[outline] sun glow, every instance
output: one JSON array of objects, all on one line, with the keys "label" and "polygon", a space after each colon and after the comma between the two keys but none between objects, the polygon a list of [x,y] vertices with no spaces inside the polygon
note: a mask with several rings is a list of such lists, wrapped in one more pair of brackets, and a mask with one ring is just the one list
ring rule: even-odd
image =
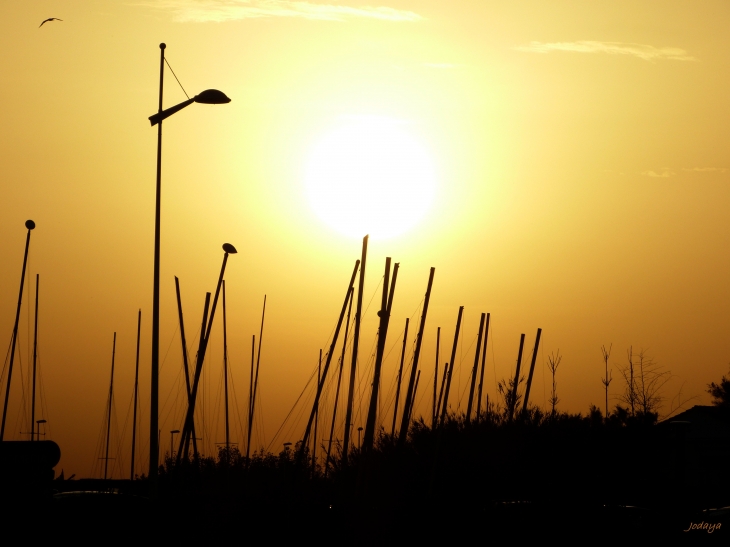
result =
[{"label": "sun glow", "polygon": [[305,175],[305,184],[308,201],[319,218],[335,230],[346,235],[359,238],[366,234],[379,238],[387,238],[399,235],[414,227],[427,213],[434,200],[436,185],[433,164],[425,149],[408,133],[404,122],[384,117],[348,117],[316,143],[310,152]]}]

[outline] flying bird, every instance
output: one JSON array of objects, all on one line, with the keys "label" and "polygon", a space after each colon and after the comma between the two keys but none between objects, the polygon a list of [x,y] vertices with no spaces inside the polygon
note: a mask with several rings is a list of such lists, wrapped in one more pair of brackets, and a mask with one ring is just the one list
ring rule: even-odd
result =
[{"label": "flying bird", "polygon": [[53,17],[52,17],[43,21],[39,26],[39,28],[43,26],[46,22],[53,21],[64,21],[61,19]]}]

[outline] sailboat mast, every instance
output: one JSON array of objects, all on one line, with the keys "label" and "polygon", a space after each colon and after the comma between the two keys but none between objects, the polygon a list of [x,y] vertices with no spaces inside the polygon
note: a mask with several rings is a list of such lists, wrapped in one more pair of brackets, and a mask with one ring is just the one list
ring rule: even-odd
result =
[{"label": "sailboat mast", "polygon": [[34,322],[33,362],[32,377],[32,392],[31,415],[31,441],[34,441],[35,421],[36,382],[37,360],[37,342],[38,320],[38,307],[39,285],[39,273],[36,277],[35,313]]},{"label": "sailboat mast", "polygon": [[519,383],[519,377],[521,365],[524,344],[525,334],[521,334],[521,335],[515,374],[513,385],[511,391],[509,391],[510,395],[509,408],[509,421],[512,422],[515,407],[517,402],[517,394]]},{"label": "sailboat mast", "polygon": [[434,379],[433,395],[432,414],[432,430],[435,426],[437,415],[437,400],[438,378],[439,361],[440,357],[440,327],[438,327],[437,330],[436,357]]},{"label": "sailboat mast", "polygon": [[476,385],[476,380],[478,369],[481,345],[482,342],[483,330],[486,314],[481,313],[478,337],[473,367],[471,375],[471,380],[469,396],[467,407],[466,419],[466,423],[470,425],[471,419],[471,409],[472,411],[474,393]]},{"label": "sailboat mast", "polygon": [[355,331],[354,335],[351,366],[350,373],[344,431],[342,454],[342,463],[343,469],[347,464],[349,447],[353,400],[354,395],[357,360],[362,309],[362,304],[367,252],[367,248],[369,236],[367,235],[363,238],[358,290],[358,298],[355,319]]},{"label": "sailboat mast", "polygon": [[439,394],[438,402],[436,406],[436,420],[434,428],[438,422],[438,418],[440,414],[444,391],[446,383],[447,378],[449,373],[449,364],[447,361],[444,366],[443,376]]},{"label": "sailboat mast", "polygon": [[485,363],[487,349],[490,318],[490,313],[487,313],[486,318],[486,324],[484,330],[484,342],[482,352],[480,379],[478,391],[477,408],[477,421],[480,417],[481,404],[483,389],[483,382]]},{"label": "sailboat mast", "polygon": [[[188,404],[190,404],[191,390],[188,353],[187,346],[184,324],[183,314],[179,283],[179,279],[175,276],[176,293],[179,319],[179,326],[181,334],[181,341],[183,358],[183,362],[186,384],[186,392],[188,400]],[[192,427],[192,432],[194,451],[197,455],[197,444],[194,423]],[[205,322],[200,331],[205,328]],[[187,451],[185,455],[187,458]]]},{"label": "sailboat mast", "polygon": [[371,451],[374,441],[380,383],[380,378],[387,334],[399,266],[397,262],[393,269],[393,274],[392,283],[389,279],[391,258],[387,256],[386,261],[383,288],[382,305],[381,310],[377,313],[380,317],[380,326],[378,332],[378,344],[374,369],[372,389],[366,424],[362,450],[365,452]]},{"label": "sailboat mast", "polygon": [[116,332],[114,332],[112,357],[110,385],[108,398],[107,419],[107,426],[106,445],[105,454],[104,479],[106,480],[108,476],[109,449],[110,439],[111,413],[112,408],[113,386],[115,354],[116,338]]},{"label": "sailboat mast", "polygon": [[225,419],[225,443],[227,454],[230,448],[229,421],[229,405],[228,382],[228,370],[227,347],[227,327],[226,304],[226,290],[225,279],[222,285],[223,324],[223,337],[224,371],[224,379]]},{"label": "sailboat mast", "polygon": [[321,378],[318,382],[315,398],[300,447],[302,451],[308,443],[309,436],[313,421],[318,410],[320,398],[326,377],[328,373],[333,356],[339,334],[350,294],[350,289],[353,288],[355,278],[360,261],[356,261],[352,274],[345,300],[343,304],[333,336],[329,351],[327,353],[327,358]]},{"label": "sailboat mast", "polygon": [[[419,358],[421,349],[430,298],[435,271],[435,267],[431,267],[423,307],[419,328],[416,341],[416,346],[406,395],[406,399],[404,409],[411,408],[414,394],[414,387]],[[399,434],[398,444],[401,445],[406,441],[409,427],[409,413],[404,411]]]},{"label": "sailboat mast", "polygon": [[264,298],[262,315],[258,348],[253,388],[249,420],[248,438],[247,445],[247,459],[250,452],[251,433],[255,411],[255,405],[259,372],[261,349],[265,315],[266,303],[266,294]]},{"label": "sailboat mast", "polygon": [[412,416],[413,408],[415,407],[416,401],[417,390],[418,388],[421,370],[418,370],[416,379],[414,387],[412,403],[409,409],[408,410],[408,420],[410,424],[410,421]]},{"label": "sailboat mast", "polygon": [[[318,405],[315,410],[314,427],[314,433],[312,445],[312,474],[314,475],[316,468],[316,453],[317,443],[318,421]],[[322,362],[322,349],[319,350],[318,375],[318,386],[321,382]]]},{"label": "sailboat mast", "polygon": [[[179,465],[183,456],[188,457],[190,442],[192,436],[194,455],[197,459],[198,454],[194,424],[194,413],[193,416],[186,416],[180,440],[176,463]],[[192,405],[194,400],[193,393],[193,388],[196,384],[196,380],[198,373],[198,362],[203,351],[203,347],[205,342],[205,329],[210,305],[211,293],[207,292],[205,299],[204,309],[199,342],[198,353],[196,357],[196,364],[195,377],[193,381],[193,386],[191,386],[191,393],[188,402],[188,409]]]},{"label": "sailboat mast", "polygon": [[340,361],[340,367],[338,377],[337,386],[334,404],[332,421],[328,443],[327,453],[325,463],[325,477],[326,479],[329,464],[335,426],[342,375],[349,328],[352,304],[354,292],[354,287],[350,286],[347,297],[349,300],[345,330]]},{"label": "sailboat mast", "polygon": [[448,406],[448,400],[449,396],[453,370],[454,370],[456,354],[460,329],[464,306],[460,306],[458,314],[453,345],[452,348],[451,358],[449,374],[447,378],[446,386],[444,394],[443,406],[441,410],[441,417],[440,421],[443,425],[447,414]]},{"label": "sailboat mast", "polygon": [[140,338],[141,326],[141,308],[138,312],[138,324],[137,333],[136,356],[135,376],[133,410],[132,448],[131,463],[130,480],[134,480],[135,460],[136,436],[137,417],[138,399],[138,387],[139,365]]},{"label": "sailboat mast", "polygon": [[391,435],[394,436],[396,422],[398,409],[399,399],[401,388],[403,367],[407,341],[409,322],[409,318],[406,318],[405,328],[399,370],[397,380],[396,394]]},{"label": "sailboat mast", "polygon": [[[252,408],[253,388],[254,380],[255,358],[255,335],[252,335],[251,358],[250,382],[249,387],[248,412],[247,419],[247,423],[250,424],[252,423]],[[246,458],[250,457],[249,456],[250,435],[248,435]],[[250,431],[250,425],[249,428]]]},{"label": "sailboat mast", "polygon": [[531,362],[531,365],[528,377],[524,399],[523,404],[522,412],[523,414],[527,411],[527,407],[530,393],[531,383],[532,385],[533,374],[536,362],[540,341],[542,329],[538,328],[536,336],[536,339]]}]

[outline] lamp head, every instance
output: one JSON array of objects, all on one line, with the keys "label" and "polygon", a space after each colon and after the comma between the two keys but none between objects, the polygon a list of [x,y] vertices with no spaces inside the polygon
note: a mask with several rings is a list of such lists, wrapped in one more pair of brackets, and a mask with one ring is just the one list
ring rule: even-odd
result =
[{"label": "lamp head", "polygon": [[198,103],[209,104],[223,104],[231,102],[231,99],[227,97],[224,93],[218,90],[213,89],[209,89],[202,92],[194,97],[194,101]]},{"label": "lamp head", "polygon": [[33,230],[35,227],[36,226],[33,220],[27,220],[25,223],[25,227],[29,230]]},{"label": "lamp head", "polygon": [[226,253],[231,254],[235,254],[238,252],[237,251],[233,245],[229,243],[224,243],[223,245],[223,249]]}]

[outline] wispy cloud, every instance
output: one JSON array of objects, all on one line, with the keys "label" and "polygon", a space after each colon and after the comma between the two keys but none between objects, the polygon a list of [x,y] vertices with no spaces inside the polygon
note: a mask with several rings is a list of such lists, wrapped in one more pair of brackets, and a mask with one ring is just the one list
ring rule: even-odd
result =
[{"label": "wispy cloud", "polygon": [[446,63],[424,63],[421,65],[428,68],[439,69],[452,69],[457,68],[460,66],[458,64]]},{"label": "wispy cloud", "polygon": [[662,60],[697,61],[697,59],[689,55],[686,50],[672,47],[657,48],[649,45],[617,42],[583,41],[546,43],[534,41],[526,45],[516,47],[517,50],[545,54],[551,52],[558,51],[584,53],[600,53],[616,55],[628,55],[640,58],[647,61]]},{"label": "wispy cloud", "polygon": [[719,173],[727,173],[730,169],[726,168],[712,167],[695,167],[693,168],[684,168],[681,170],[688,172],[703,172],[708,173],[712,172]]},{"label": "wispy cloud", "polygon": [[277,17],[300,18],[315,20],[340,21],[356,18],[364,18],[397,22],[413,22],[423,19],[418,13],[386,7],[373,7],[369,6],[355,7],[338,4],[330,4],[292,0],[143,0],[144,5],[171,12],[176,22],[222,22],[252,18],[266,18]]},{"label": "wispy cloud", "polygon": [[669,178],[677,174],[669,168],[664,168],[658,173],[652,170],[642,171],[642,175],[654,178]]}]

